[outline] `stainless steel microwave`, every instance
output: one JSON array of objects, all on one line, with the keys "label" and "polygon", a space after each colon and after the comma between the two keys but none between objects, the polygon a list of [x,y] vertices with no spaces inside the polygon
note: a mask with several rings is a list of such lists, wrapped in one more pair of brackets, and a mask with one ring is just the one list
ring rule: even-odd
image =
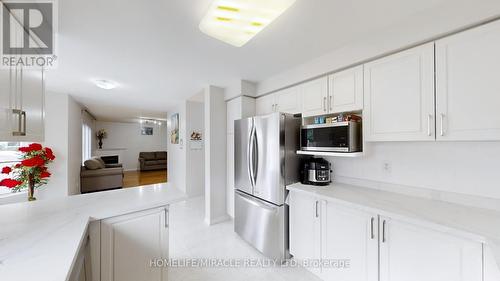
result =
[{"label": "stainless steel microwave", "polygon": [[361,123],[353,121],[344,121],[346,122],[329,123],[323,124],[305,125],[301,127],[301,150],[306,151],[344,152],[358,152],[362,150],[361,131]]}]

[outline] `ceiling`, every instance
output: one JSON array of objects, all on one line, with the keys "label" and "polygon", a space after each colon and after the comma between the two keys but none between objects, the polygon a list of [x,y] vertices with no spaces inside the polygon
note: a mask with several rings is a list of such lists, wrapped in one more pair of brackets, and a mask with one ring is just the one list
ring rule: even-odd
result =
[{"label": "ceiling", "polygon": [[[376,0],[299,0],[285,13],[243,47],[237,48],[211,38],[199,31],[198,24],[212,0],[157,0],[141,1],[119,0],[59,0],[58,68],[47,73],[47,90],[51,92],[71,94],[101,120],[116,121],[139,117],[164,117],[166,112],[181,101],[199,93],[203,86],[209,84],[224,87],[241,79],[257,82],[266,78],[343,46],[365,34],[384,31],[384,29],[418,13],[454,2],[454,0]],[[101,90],[91,82],[95,79],[105,79],[115,81],[119,86],[113,90]]]}]

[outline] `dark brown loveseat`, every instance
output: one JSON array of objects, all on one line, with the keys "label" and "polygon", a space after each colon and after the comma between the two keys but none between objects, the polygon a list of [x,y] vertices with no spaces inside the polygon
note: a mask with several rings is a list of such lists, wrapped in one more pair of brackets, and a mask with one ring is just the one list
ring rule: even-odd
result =
[{"label": "dark brown loveseat", "polygon": [[167,169],[167,152],[165,151],[158,151],[154,152],[140,152],[139,155],[140,170],[142,171],[155,170],[163,170]]}]

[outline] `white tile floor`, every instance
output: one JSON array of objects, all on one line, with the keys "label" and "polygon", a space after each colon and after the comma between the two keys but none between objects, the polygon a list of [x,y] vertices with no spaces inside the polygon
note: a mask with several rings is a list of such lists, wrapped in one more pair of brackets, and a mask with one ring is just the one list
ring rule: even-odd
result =
[{"label": "white tile floor", "polygon": [[[233,230],[233,222],[229,221],[208,227],[204,222],[204,201],[202,196],[183,202],[171,205],[170,210],[170,259],[183,259],[202,258],[241,259],[250,258],[255,259],[264,258],[261,254],[243,241]],[[234,268],[206,267],[208,268],[185,267],[169,268],[169,280],[176,281],[185,281],[198,280],[202,281],[221,280],[242,281],[253,280],[288,281],[311,280],[321,280],[303,268],[286,268],[278,266],[269,268],[250,268],[246,267]]]}]

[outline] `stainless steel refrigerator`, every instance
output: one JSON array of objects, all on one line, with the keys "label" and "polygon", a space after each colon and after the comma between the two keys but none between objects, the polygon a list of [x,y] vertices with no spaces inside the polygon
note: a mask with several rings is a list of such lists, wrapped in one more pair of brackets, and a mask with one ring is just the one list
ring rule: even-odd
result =
[{"label": "stainless steel refrigerator", "polygon": [[286,185],[299,181],[299,160],[296,152],[299,148],[300,118],[289,114],[279,113],[275,113],[268,115],[249,118],[235,121],[234,135],[235,139],[235,211],[234,226],[235,230],[241,237],[266,256],[275,259],[289,259],[288,244],[288,207],[285,203],[285,198],[287,194]]}]

